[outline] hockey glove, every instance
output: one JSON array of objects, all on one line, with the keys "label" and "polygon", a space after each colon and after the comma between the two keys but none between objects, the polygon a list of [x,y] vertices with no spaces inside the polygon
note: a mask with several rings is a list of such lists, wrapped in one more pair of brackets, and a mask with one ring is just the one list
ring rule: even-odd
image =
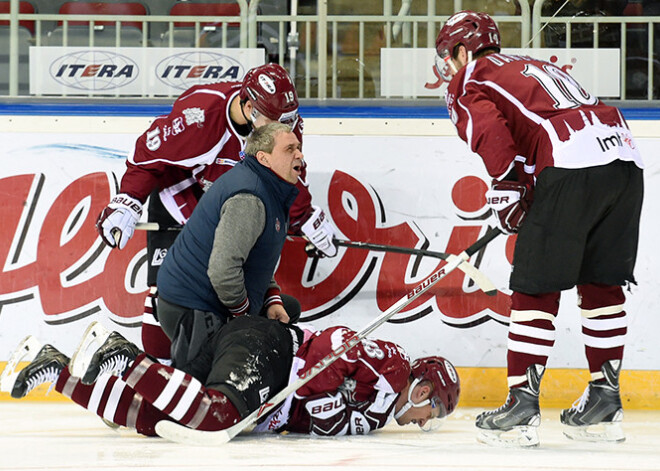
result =
[{"label": "hockey glove", "polygon": [[97,230],[105,244],[112,248],[117,247],[122,250],[126,245],[128,241],[133,235],[135,226],[142,214],[142,203],[128,195],[122,193],[115,196],[107,207],[100,214],[96,224]]},{"label": "hockey glove", "polygon": [[531,188],[526,184],[514,181],[493,181],[491,189],[486,192],[486,196],[487,202],[497,216],[499,229],[508,234],[513,234],[517,233],[529,210],[532,202],[533,197]]},{"label": "hockey glove", "polygon": [[303,234],[311,244],[308,244],[305,250],[309,256],[332,257],[336,256],[338,249],[334,242],[335,230],[333,226],[328,220],[323,210],[316,206],[312,206],[313,211],[307,221],[300,227]]}]

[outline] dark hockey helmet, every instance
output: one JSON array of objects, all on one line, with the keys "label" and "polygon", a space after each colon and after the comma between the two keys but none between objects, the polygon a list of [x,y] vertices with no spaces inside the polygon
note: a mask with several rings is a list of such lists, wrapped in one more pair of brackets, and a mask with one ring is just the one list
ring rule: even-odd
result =
[{"label": "dark hockey helmet", "polygon": [[297,118],[299,104],[296,89],[287,71],[278,64],[270,63],[250,69],[244,77],[239,97],[243,101],[250,99],[257,111],[269,119],[292,125]]},{"label": "dark hockey helmet", "polygon": [[449,72],[449,61],[456,46],[460,44],[466,48],[470,57],[487,48],[495,48],[500,49],[500,33],[493,19],[485,13],[475,12],[467,10],[453,14],[447,21],[441,29],[436,40],[436,69],[446,81],[450,81],[453,74]]},{"label": "dark hockey helmet", "polygon": [[431,382],[433,386],[433,390],[429,399],[433,408],[439,408],[438,413],[433,415],[437,418],[442,418],[452,413],[457,405],[460,394],[460,380],[456,371],[452,363],[442,357],[436,356],[430,356],[417,359],[411,364],[411,374],[414,380],[419,382],[427,380]]}]

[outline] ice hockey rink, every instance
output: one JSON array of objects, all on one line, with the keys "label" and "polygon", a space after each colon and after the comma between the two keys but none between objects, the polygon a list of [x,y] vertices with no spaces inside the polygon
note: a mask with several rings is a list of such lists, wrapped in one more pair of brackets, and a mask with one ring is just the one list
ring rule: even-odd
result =
[{"label": "ice hockey rink", "polygon": [[541,447],[530,449],[495,448],[477,443],[474,425],[475,409],[458,409],[437,431],[424,433],[414,425],[403,427],[393,424],[380,431],[367,436],[333,438],[313,438],[306,436],[241,435],[226,444],[216,448],[184,446],[156,438],[142,437],[127,429],[113,430],[105,426],[99,418],[71,403],[55,402],[0,401],[0,470],[101,470],[108,471],[131,470],[340,470],[471,470],[660,470],[660,411],[627,411],[624,420],[625,442],[616,444],[575,442],[564,437],[558,420],[559,409],[542,410],[543,418],[539,431]]}]

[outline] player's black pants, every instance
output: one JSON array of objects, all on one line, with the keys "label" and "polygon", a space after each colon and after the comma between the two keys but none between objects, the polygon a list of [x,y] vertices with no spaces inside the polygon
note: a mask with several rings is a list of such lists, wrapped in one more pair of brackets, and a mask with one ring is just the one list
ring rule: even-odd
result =
[{"label": "player's black pants", "polygon": [[[225,330],[225,327],[234,325],[229,332],[236,328],[244,323],[259,325],[256,321],[242,321],[235,325],[233,324],[244,318],[267,320],[264,309],[259,316],[246,315],[229,321],[211,312],[197,310],[184,307],[171,303],[161,298],[159,302],[159,319],[163,330],[172,342],[171,349],[172,366],[189,374],[199,380],[207,386],[221,391],[233,399],[231,391],[225,391],[229,386],[224,389],[213,386],[205,381],[209,378],[211,365],[216,369],[216,346],[218,331]],[[300,315],[300,304],[295,298],[282,294],[283,306],[292,319],[298,319]],[[259,345],[247,340],[249,348],[244,349],[245,354],[251,350],[256,352]],[[245,398],[246,404],[251,406],[253,398]],[[280,348],[275,348],[277,354],[281,353]],[[265,373],[259,373],[263,376],[268,377]],[[242,414],[241,408],[235,403]],[[301,332],[296,327],[295,332]],[[217,381],[217,376],[212,380]],[[286,374],[288,379],[288,368]]]},{"label": "player's black pants", "polygon": [[[180,317],[172,335],[172,366],[196,378],[209,388],[219,391],[228,396],[243,418],[257,408],[268,398],[286,386],[293,357],[303,339],[303,332],[297,327],[260,316],[244,315],[226,322],[210,312],[189,310],[186,314]],[[161,300],[161,306],[167,304],[166,308],[161,310],[168,320],[172,305]],[[169,336],[172,328],[168,322],[160,322]]]},{"label": "player's black pants", "polygon": [[[161,230],[147,232],[147,283],[149,287],[156,286],[158,271],[169,249],[173,244],[180,231]],[[169,213],[164,206],[156,189],[149,195],[148,212],[148,218],[150,222],[155,222],[164,227],[177,225],[178,223]]]},{"label": "player's black pants", "polygon": [[537,180],[533,205],[518,234],[514,255],[510,287],[514,291],[527,294],[549,293],[569,289],[577,285],[596,283],[613,286],[622,285],[629,281],[634,281],[633,272],[637,253],[640,217],[643,197],[643,172],[634,163],[617,160],[607,165],[577,169],[547,168],[542,171]]}]

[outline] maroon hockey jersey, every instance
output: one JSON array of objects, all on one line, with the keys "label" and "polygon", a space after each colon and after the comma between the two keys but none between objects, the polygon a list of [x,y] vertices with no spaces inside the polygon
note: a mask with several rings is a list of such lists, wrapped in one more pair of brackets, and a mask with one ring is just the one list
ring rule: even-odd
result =
[{"label": "maroon hockey jersey", "polygon": [[[406,352],[396,344],[381,340],[364,340],[287,398],[284,403],[255,428],[255,432],[284,431],[316,435],[346,435],[365,434],[384,426],[393,418],[395,402],[407,384],[411,373],[410,361]],[[290,380],[290,384],[301,374],[349,339],[356,333],[345,327],[334,327],[316,333],[300,347],[294,358]]]},{"label": "maroon hockey jersey", "polygon": [[[239,153],[245,148],[245,138],[234,127],[229,117],[229,108],[232,101],[240,92],[241,82],[223,82],[211,84],[194,86],[182,94],[175,102],[169,115],[157,117],[147,131],[138,138],[134,150],[127,158],[127,169],[122,179],[120,192],[129,194],[144,203],[154,188],[159,190],[162,202],[174,219],[182,224],[186,222],[204,191],[221,175],[233,167],[240,159]],[[305,167],[304,166],[297,186],[299,193],[290,211],[290,227],[296,227],[311,211],[311,196],[307,188]],[[302,142],[303,121],[299,117],[293,128],[298,138]]]},{"label": "maroon hockey jersey", "polygon": [[524,56],[492,54],[471,62],[461,69],[451,81],[446,93],[446,100],[450,117],[462,139],[468,143],[472,151],[480,155],[490,176],[497,179],[504,177],[518,161],[528,175],[536,177],[545,167],[580,168],[603,165],[616,160],[633,161],[642,169],[643,164],[627,124],[618,109],[605,104],[585,90],[566,72],[550,63]]}]

